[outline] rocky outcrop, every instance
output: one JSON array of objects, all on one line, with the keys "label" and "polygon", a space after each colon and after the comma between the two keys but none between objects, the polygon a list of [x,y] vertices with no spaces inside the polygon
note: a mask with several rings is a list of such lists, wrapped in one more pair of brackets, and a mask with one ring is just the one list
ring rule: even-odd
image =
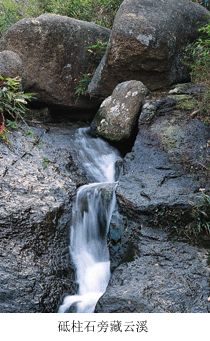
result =
[{"label": "rocky outcrop", "polygon": [[4,51],[0,52],[0,75],[5,78],[10,77],[8,78],[13,78],[18,76],[20,77],[22,73],[22,61],[19,55],[18,54],[11,51]]},{"label": "rocky outcrop", "polygon": [[[200,188],[209,188],[209,179],[205,172],[209,165],[209,145],[210,133],[208,127],[196,118],[196,99],[189,94],[185,95],[176,93],[176,96],[163,94],[163,97],[147,99],[142,109],[142,112],[139,118],[139,132],[131,152],[127,154],[124,160],[124,174],[121,179],[117,191],[120,204],[126,208],[130,207],[135,213],[148,214],[160,208],[173,207],[179,210],[183,210],[189,206],[189,201],[194,201],[198,195]],[[192,100],[194,104],[194,108],[192,111]]]},{"label": "rocky outcrop", "polygon": [[[195,202],[202,196],[202,192],[209,194],[210,189],[209,172],[210,132],[208,127],[196,117],[197,113],[195,93],[201,89],[191,84],[176,85],[171,91],[148,96],[143,106],[139,121],[139,131],[131,152],[127,154],[124,160],[124,173],[120,180],[116,191],[118,202],[119,213],[115,213],[110,226],[109,241],[112,269],[113,273],[107,290],[96,306],[96,313],[182,313],[210,312],[210,308],[209,273],[210,275],[209,256],[210,237],[206,235],[203,240],[205,247],[196,247],[186,242],[193,241],[193,236],[188,230],[192,221],[190,201]],[[174,232],[182,233],[182,238],[175,237]],[[194,105],[192,110],[192,101]]]},{"label": "rocky outcrop", "polygon": [[78,81],[82,79],[82,74],[86,75],[95,71],[96,65],[88,51],[89,47],[96,44],[99,41],[103,43],[109,40],[110,30],[91,23],[81,21],[59,15],[45,14],[35,19],[24,19],[19,21],[6,31],[0,41],[0,51],[10,50],[19,55],[23,63],[23,70],[22,75],[24,91],[36,93],[37,100],[50,104],[61,105],[68,108],[90,108],[97,107],[100,102],[92,100],[87,96],[80,96],[80,99],[75,93],[75,87],[79,85]]},{"label": "rocky outcrop", "polygon": [[202,6],[187,0],[182,0],[178,1],[174,0],[165,1],[159,0],[155,1],[151,0],[124,0],[119,9],[116,15],[105,55],[96,71],[88,89],[91,95],[106,97],[110,95],[118,83],[133,79],[143,82],[150,90],[165,88],[172,84],[185,81],[189,81],[189,69],[182,64],[183,54],[183,50],[188,43],[196,39],[198,26],[205,24],[209,17],[209,12]]},{"label": "rocky outcrop", "polygon": [[69,254],[69,231],[73,198],[76,192],[76,188],[85,178],[74,161],[74,153],[72,146],[75,127],[70,124],[50,124],[46,125],[39,121],[39,125],[29,127],[20,124],[18,130],[12,130],[7,134],[10,140],[8,144],[0,142],[1,147],[0,154],[0,195],[1,199],[0,216],[0,255],[1,259],[0,266],[0,285],[1,289],[0,300],[0,313],[15,313],[56,312],[64,294],[69,293],[75,294],[76,286],[74,282],[74,273]]},{"label": "rocky outcrop", "polygon": [[96,134],[105,138],[112,141],[119,141],[129,139],[131,135],[141,108],[142,102],[148,91],[146,87],[140,82],[131,80],[131,81],[121,83],[117,85],[113,92],[111,96],[104,100],[99,109],[91,124],[91,128]]}]

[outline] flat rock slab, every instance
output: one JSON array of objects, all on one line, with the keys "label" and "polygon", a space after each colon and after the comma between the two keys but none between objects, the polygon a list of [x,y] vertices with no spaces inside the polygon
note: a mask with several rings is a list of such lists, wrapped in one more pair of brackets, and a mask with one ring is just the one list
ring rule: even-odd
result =
[{"label": "flat rock slab", "polygon": [[176,242],[169,241],[167,233],[162,230],[145,227],[138,233],[138,237],[136,237],[138,250],[134,261],[121,265],[114,271],[107,289],[105,293],[99,301],[96,307],[96,313],[206,313],[210,312],[210,303],[208,299],[210,295],[209,279],[210,269],[206,262],[208,254],[204,249],[200,249],[181,242]]}]

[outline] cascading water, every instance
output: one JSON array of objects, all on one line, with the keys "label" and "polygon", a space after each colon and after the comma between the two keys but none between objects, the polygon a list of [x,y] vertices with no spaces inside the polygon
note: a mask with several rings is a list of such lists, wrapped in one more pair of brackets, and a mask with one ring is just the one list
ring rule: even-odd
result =
[{"label": "cascading water", "polygon": [[68,312],[70,307],[74,304],[77,313],[93,313],[97,302],[100,297],[105,291],[110,278],[110,268],[109,253],[107,245],[107,237],[109,226],[113,212],[116,207],[116,200],[115,191],[118,180],[120,176],[120,165],[122,160],[118,151],[103,140],[99,138],[94,138],[89,135],[90,128],[80,128],[77,132],[75,141],[78,151],[78,157],[88,173],[96,182],[80,187],[77,193],[76,201],[72,213],[72,224],[70,234],[70,254],[76,270],[76,280],[79,286],[78,294],[73,296],[67,296],[59,309],[60,313]]}]

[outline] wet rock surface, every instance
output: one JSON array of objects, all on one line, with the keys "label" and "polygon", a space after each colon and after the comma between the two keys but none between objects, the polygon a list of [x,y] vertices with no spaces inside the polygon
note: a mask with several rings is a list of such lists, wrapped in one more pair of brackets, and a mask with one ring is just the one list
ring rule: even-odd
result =
[{"label": "wet rock surface", "polygon": [[180,241],[169,241],[167,232],[160,229],[155,229],[148,227],[141,228],[139,224],[134,225],[130,222],[128,227],[134,236],[129,238],[130,246],[130,251],[133,250],[134,261],[123,263],[114,271],[107,289],[105,293],[99,301],[96,307],[96,313],[206,313],[210,312],[210,302],[207,300],[210,295],[209,278],[210,268],[206,263],[208,255],[207,251]]},{"label": "wet rock surface", "polygon": [[72,145],[75,129],[79,125],[63,124],[51,124],[45,125],[41,123],[28,127],[20,125],[17,131],[15,130],[8,134],[11,143],[1,143],[0,159],[1,191],[0,224],[0,289],[0,313],[13,312],[56,312],[64,294],[69,293],[75,293],[74,272],[70,260],[68,247],[69,243],[69,232],[72,203],[76,192],[76,188],[81,182],[85,182],[82,171],[78,170],[78,166],[74,161],[74,153]]}]

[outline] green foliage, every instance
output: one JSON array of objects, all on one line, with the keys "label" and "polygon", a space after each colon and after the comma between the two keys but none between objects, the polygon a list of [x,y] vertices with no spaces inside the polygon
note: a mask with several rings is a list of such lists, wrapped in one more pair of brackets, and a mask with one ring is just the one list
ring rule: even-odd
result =
[{"label": "green foliage", "polygon": [[[17,123],[16,123],[19,118],[24,122],[25,122],[23,117],[27,109],[26,104],[33,98],[34,94],[28,93],[24,93],[22,89],[21,83],[21,79],[18,77],[12,79],[10,78],[4,78],[0,75],[0,114],[2,115],[3,121],[6,125],[12,129],[17,129]],[[6,135],[7,130],[5,128],[1,135],[2,140],[7,140]],[[15,122],[8,120],[5,123],[5,115],[11,117]]]},{"label": "green foliage", "polygon": [[10,141],[7,135],[7,131],[5,128],[4,130],[0,132],[0,139],[5,142],[10,143]]},{"label": "green foliage", "polygon": [[88,52],[90,52],[92,56],[93,61],[98,64],[99,64],[104,54],[105,54],[108,42],[102,43],[99,41],[94,45],[93,45],[88,48]]},{"label": "green foliage", "polygon": [[39,6],[42,12],[53,13],[75,18],[75,19],[94,22],[99,25],[106,27],[110,27],[112,26],[115,14],[123,0],[70,0],[72,1],[66,0],[38,0]]},{"label": "green foliage", "polygon": [[12,79],[10,78],[4,78],[0,75],[0,79],[2,86],[0,90],[0,112],[3,116],[4,118],[5,114],[9,114],[12,118],[16,120],[19,118],[23,119],[22,115],[24,114],[27,109],[26,106],[27,102],[34,98],[34,94],[28,93],[24,93],[22,89],[21,83],[21,79],[18,77]]},{"label": "green foliage", "polygon": [[187,54],[185,58],[188,64],[191,68],[191,76],[192,82],[199,84],[204,86],[203,90],[204,89],[199,98],[199,108],[205,123],[208,124],[210,123],[210,109],[209,111],[210,103],[210,78],[209,74],[210,62],[210,21],[208,24],[201,28],[199,30],[200,35],[196,42],[190,44],[186,50]]},{"label": "green foliage", "polygon": [[32,131],[27,129],[26,131],[26,135],[29,136],[35,136],[35,135]]},{"label": "green foliage", "polygon": [[[75,93],[78,97],[78,99],[81,95],[85,96],[88,92],[88,86],[92,78],[93,74],[92,73],[88,73],[86,74],[81,74],[81,79],[77,79],[75,80],[77,85],[75,87]],[[108,42],[102,43],[99,40],[96,44],[89,47],[88,48],[87,50],[90,54],[91,52],[92,59],[95,64],[98,65],[106,51],[107,45]]]},{"label": "green foliage", "polygon": [[44,13],[51,13],[58,14],[74,18],[80,20],[89,21],[105,27],[111,28],[114,20],[115,15],[119,7],[123,0],[54,0],[18,0],[20,1],[12,0],[1,0],[0,5],[0,32],[1,34],[13,24],[23,18],[30,17],[36,17]]},{"label": "green foliage", "polygon": [[90,82],[92,78],[92,74],[88,73],[90,74],[82,74],[82,79],[80,80],[76,80],[77,84],[77,86],[75,88],[75,93],[78,97],[79,98],[82,94],[83,96],[87,94],[88,86],[88,85]]},{"label": "green foliage", "polygon": [[[203,193],[197,202],[190,202],[191,206],[192,206],[192,210],[188,219],[189,220],[187,224],[182,221],[178,219],[173,220],[173,223],[168,226],[167,229],[170,232],[178,235],[183,237],[187,237],[191,241],[196,241],[201,236],[206,234],[210,234],[210,196]],[[166,221],[170,221],[170,217],[164,215]]]},{"label": "green foliage", "polygon": [[193,222],[189,224],[188,228],[191,233],[192,234],[196,236],[201,233],[205,233],[209,234],[210,232],[210,196],[206,194],[203,193],[201,198],[198,203],[192,203],[193,208],[192,212]]},{"label": "green foliage", "polygon": [[7,119],[6,122],[6,127],[8,127],[12,129],[18,129],[18,126],[16,121],[12,121]]},{"label": "green foliage", "polygon": [[202,195],[197,202],[189,202],[191,205],[191,209],[183,210],[178,209],[178,210],[165,207],[156,209],[150,224],[155,227],[159,227],[169,232],[172,238],[177,237],[187,238],[191,242],[195,242],[203,238],[201,237],[207,234],[210,234],[210,196],[206,194],[202,194]]},{"label": "green foliage", "polygon": [[1,0],[0,3],[0,36],[5,31],[13,24],[22,19],[26,17],[35,17],[41,14],[40,8],[39,8],[37,0],[29,0],[31,1],[25,0],[18,1],[12,0]]},{"label": "green foliage", "polygon": [[42,165],[44,169],[46,169],[49,163],[49,161],[47,157],[42,157],[43,159],[43,164]]}]

